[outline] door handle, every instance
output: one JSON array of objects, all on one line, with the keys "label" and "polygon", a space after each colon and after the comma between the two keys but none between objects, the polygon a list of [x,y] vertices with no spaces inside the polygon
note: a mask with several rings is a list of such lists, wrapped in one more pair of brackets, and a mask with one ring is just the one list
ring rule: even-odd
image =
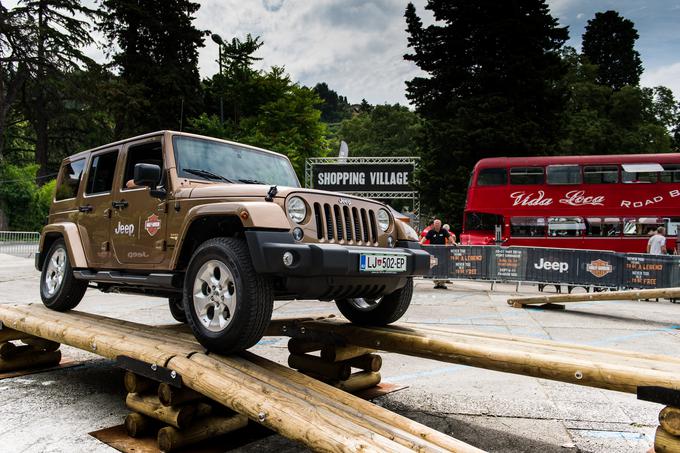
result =
[{"label": "door handle", "polygon": [[80,211],[78,212],[82,212],[84,213],[93,211],[93,206],[89,205],[82,205],[84,206],[79,206],[78,210]]},{"label": "door handle", "polygon": [[119,200],[121,201],[113,201],[112,203],[112,207],[118,209],[122,209],[127,207],[128,206],[128,202],[124,200]]}]

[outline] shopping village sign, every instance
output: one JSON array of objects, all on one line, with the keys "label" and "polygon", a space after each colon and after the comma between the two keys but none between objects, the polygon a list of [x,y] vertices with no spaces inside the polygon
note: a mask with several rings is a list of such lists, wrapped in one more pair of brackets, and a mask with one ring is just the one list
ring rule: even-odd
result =
[{"label": "shopping village sign", "polygon": [[416,158],[356,158],[349,158],[319,159],[315,159],[307,165],[306,178],[307,187],[323,190],[345,192],[412,192]]}]

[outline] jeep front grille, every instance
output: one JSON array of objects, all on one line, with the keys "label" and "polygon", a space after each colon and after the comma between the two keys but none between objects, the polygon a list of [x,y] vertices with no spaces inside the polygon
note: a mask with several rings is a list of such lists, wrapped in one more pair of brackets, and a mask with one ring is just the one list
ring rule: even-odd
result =
[{"label": "jeep front grille", "polygon": [[376,245],[378,242],[378,232],[375,213],[372,209],[343,206],[326,203],[322,204],[318,202],[314,204],[314,213],[317,232],[317,239],[322,240],[335,241],[341,243],[347,243],[367,245]]}]

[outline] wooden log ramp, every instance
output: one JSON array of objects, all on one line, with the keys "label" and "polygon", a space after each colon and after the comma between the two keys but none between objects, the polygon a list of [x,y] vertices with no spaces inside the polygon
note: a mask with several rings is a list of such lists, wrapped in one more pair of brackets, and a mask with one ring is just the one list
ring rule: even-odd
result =
[{"label": "wooden log ramp", "polygon": [[38,368],[45,368],[55,366],[59,364],[62,357],[59,349],[60,343],[32,336],[26,333],[12,329],[3,325],[0,329],[0,372],[5,372]]},{"label": "wooden log ramp", "polygon": [[[38,304],[28,305],[0,305],[0,321],[9,328],[35,336],[86,350],[111,359],[122,355],[168,368],[180,374],[184,385],[240,415],[263,425],[284,436],[302,443],[314,451],[329,452],[405,452],[409,451],[430,452],[448,451],[461,452],[477,452],[481,450],[447,435],[365,401],[342,390],[248,352],[230,357],[209,354],[188,335],[182,335],[160,328],[73,311],[65,313],[51,311]],[[125,421],[140,433],[152,425],[149,421],[163,413],[166,419],[184,427],[184,432],[176,427],[164,431],[163,441],[176,445],[219,432],[234,429],[244,418],[231,420],[219,419],[203,430],[193,428],[214,415],[204,415],[199,407],[186,419],[180,417],[178,407],[202,404],[184,395],[171,395],[170,398],[189,398],[177,406],[164,406],[158,396],[158,389],[146,388],[144,392],[129,398],[134,414]],[[360,371],[363,375],[345,380],[345,384],[377,379],[373,371]],[[365,359],[375,368],[375,360]],[[206,418],[197,419],[197,413]]]},{"label": "wooden log ramp", "polygon": [[547,305],[578,302],[609,301],[635,300],[656,299],[680,299],[680,288],[665,288],[663,289],[653,289],[599,292],[595,293],[575,294],[563,294],[514,298],[507,299],[508,304],[516,308],[522,308],[533,305]]}]

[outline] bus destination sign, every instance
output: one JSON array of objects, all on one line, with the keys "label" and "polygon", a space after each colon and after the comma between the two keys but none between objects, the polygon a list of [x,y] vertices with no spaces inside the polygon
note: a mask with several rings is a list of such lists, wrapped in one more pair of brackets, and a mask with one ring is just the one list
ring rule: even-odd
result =
[{"label": "bus destination sign", "polygon": [[379,191],[402,192],[412,191],[411,183],[413,176],[414,164],[388,163],[370,163],[352,164],[334,163],[332,164],[318,164],[314,165],[312,174],[313,178],[313,188],[321,190],[351,192],[375,192]]}]

